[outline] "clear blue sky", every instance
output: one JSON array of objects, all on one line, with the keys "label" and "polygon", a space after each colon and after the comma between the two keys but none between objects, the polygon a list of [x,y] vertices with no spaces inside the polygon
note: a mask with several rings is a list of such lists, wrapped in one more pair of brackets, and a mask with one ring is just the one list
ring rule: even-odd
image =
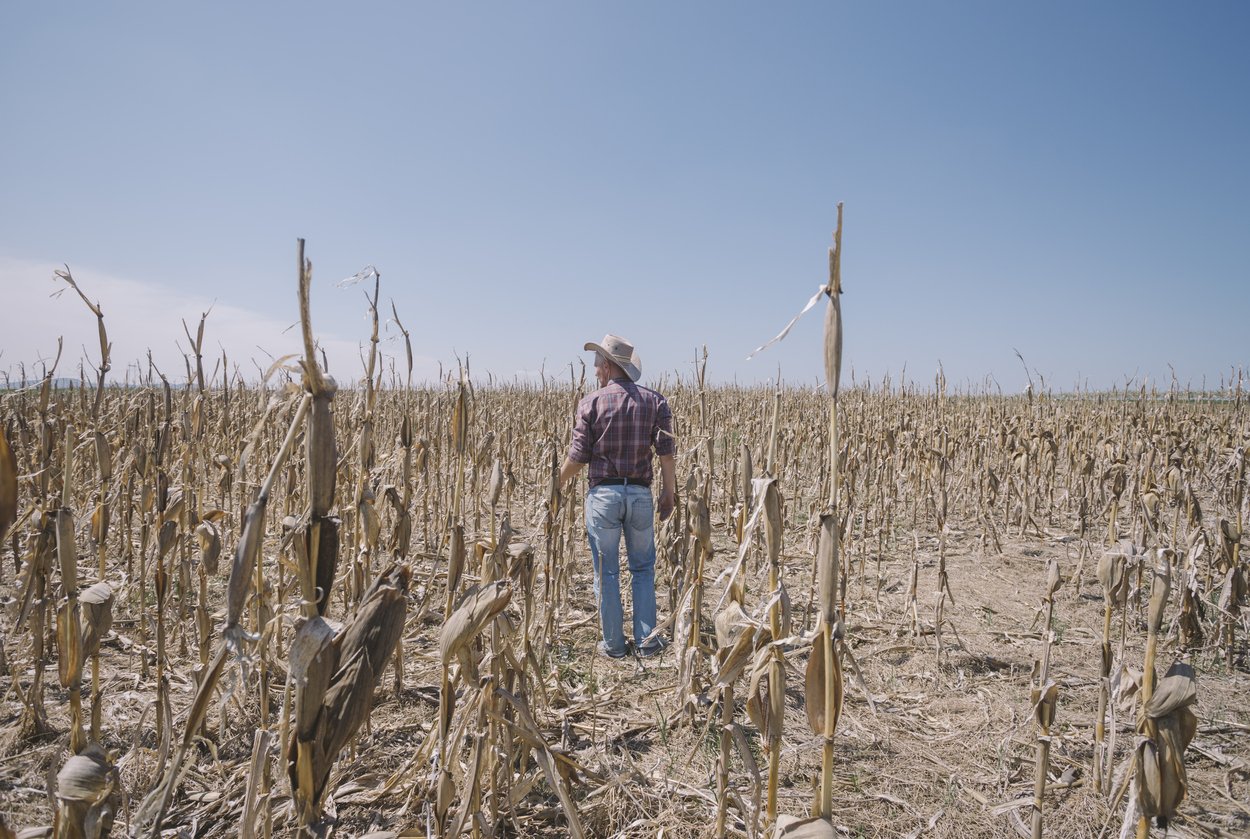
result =
[{"label": "clear blue sky", "polygon": [[368,337],[361,291],[332,284],[373,263],[411,333],[423,374],[468,353],[475,373],[559,372],[609,330],[634,339],[649,380],[664,371],[690,371],[696,346],[708,345],[712,378],[750,382],[774,376],[815,384],[821,374],[819,313],[808,314],[785,341],[747,363],[745,355],[780,329],[823,281],[837,201],[844,201],[845,375],[931,380],[940,360],[952,385],[994,379],[1007,391],[1025,384],[1013,346],[1056,388],[1109,387],[1135,375],[1167,387],[1172,363],[1182,383],[1216,385],[1232,364],[1250,367],[1246,322],[1250,301],[1250,3],[598,3],[152,3],[6,4],[0,17],[0,291],[22,307],[0,305],[0,370],[48,355],[57,329],[75,366],[84,343],[94,358],[93,317],[70,296],[49,300],[51,267],[67,262],[113,326],[117,374],[148,347],[176,374],[181,325],[211,303],[207,347],[237,359],[293,351],[295,237],[305,237],[314,266],[315,323],[341,380],[358,373],[354,347]]}]

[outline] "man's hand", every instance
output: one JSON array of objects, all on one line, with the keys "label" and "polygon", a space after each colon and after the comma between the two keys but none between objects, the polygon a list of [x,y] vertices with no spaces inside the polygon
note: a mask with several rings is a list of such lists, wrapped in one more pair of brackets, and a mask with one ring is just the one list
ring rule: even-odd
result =
[{"label": "man's hand", "polygon": [[660,456],[661,474],[661,491],[659,499],[659,513],[661,521],[665,521],[672,513],[675,506],[675,458],[672,454]]},{"label": "man's hand", "polygon": [[580,463],[570,460],[566,458],[557,477],[557,491],[563,491],[569,480],[576,476],[586,464]]},{"label": "man's hand", "polygon": [[665,521],[669,518],[673,511],[675,506],[675,493],[671,488],[662,490],[659,499],[659,516],[661,521]]}]

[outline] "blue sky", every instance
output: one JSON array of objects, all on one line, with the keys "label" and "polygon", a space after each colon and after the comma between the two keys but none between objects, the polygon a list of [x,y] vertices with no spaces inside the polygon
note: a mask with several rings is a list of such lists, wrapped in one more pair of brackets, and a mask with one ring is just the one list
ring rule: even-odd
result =
[{"label": "blue sky", "polygon": [[[314,321],[340,380],[358,375],[357,346],[369,336],[361,290],[333,285],[371,263],[413,337],[420,379],[468,354],[476,375],[566,374],[584,342],[615,331],[638,344],[647,378],[691,370],[696,348],[707,345],[712,379],[753,383],[774,376],[814,384],[821,375],[819,314],[808,315],[785,341],[747,363],[747,352],[777,332],[823,281],[837,201],[844,201],[845,376],[931,381],[940,361],[951,384],[1021,389],[1025,376],[1013,347],[1056,389],[1170,381],[1215,387],[1232,366],[1248,367],[1246,243],[1250,242],[1250,5],[1243,3],[572,3],[7,4],[0,22],[0,289],[14,305],[0,307],[0,370],[49,355],[54,334],[65,334],[69,362],[95,357],[92,316],[70,296],[50,300],[52,268],[64,262],[103,308],[115,343],[116,373],[147,351],[178,374],[182,325],[211,305],[207,346],[238,361],[295,351],[295,237],[305,237],[314,266]],[[382,350],[402,364],[402,345],[389,340]]]}]

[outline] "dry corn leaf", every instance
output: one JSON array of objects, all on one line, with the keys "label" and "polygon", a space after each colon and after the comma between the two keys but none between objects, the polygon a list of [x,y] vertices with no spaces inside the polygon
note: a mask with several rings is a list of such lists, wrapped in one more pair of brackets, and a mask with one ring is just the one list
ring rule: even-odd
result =
[{"label": "dry corn leaf", "polygon": [[741,627],[731,647],[722,647],[719,657],[719,665],[715,680],[716,689],[723,689],[733,684],[742,674],[751,661],[756,632],[756,626],[748,624]]},{"label": "dry corn leaf", "polygon": [[512,593],[510,580],[500,580],[484,586],[473,586],[464,595],[448,620],[444,625],[440,634],[440,656],[443,666],[447,667],[458,652],[474,639],[495,615],[499,614],[509,603]]},{"label": "dry corn leaf", "polygon": [[746,613],[738,599],[730,599],[725,608],[716,614],[714,621],[718,647],[724,649],[732,646],[746,629],[754,629],[755,624]]},{"label": "dry corn leaf", "polygon": [[1158,719],[1195,704],[1197,700],[1197,688],[1196,677],[1192,666],[1178,661],[1168,671],[1145,706],[1144,715],[1149,718]]},{"label": "dry corn leaf", "polygon": [[757,649],[752,662],[747,697],[747,710],[749,718],[761,734],[766,734],[768,726],[767,710],[769,706],[767,695],[767,677],[772,654],[771,649],[766,644]]},{"label": "dry corn leaf", "polygon": [[263,534],[266,502],[260,499],[249,506],[245,516],[242,535],[237,544],[229,578],[227,602],[227,628],[237,627],[242,618],[253,576],[252,572],[259,552]]}]

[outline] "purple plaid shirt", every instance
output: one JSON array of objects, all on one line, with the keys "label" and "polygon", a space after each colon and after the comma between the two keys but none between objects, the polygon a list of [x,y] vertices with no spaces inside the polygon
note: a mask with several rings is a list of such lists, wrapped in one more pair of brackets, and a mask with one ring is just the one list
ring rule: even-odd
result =
[{"label": "purple plaid shirt", "polygon": [[570,461],[589,464],[589,485],[594,488],[602,479],[620,477],[640,480],[650,483],[653,477],[652,448],[659,457],[675,453],[675,442],[672,432],[672,415],[666,399],[656,391],[639,385],[626,378],[617,378],[583,398],[577,407],[572,439],[568,455]]}]

